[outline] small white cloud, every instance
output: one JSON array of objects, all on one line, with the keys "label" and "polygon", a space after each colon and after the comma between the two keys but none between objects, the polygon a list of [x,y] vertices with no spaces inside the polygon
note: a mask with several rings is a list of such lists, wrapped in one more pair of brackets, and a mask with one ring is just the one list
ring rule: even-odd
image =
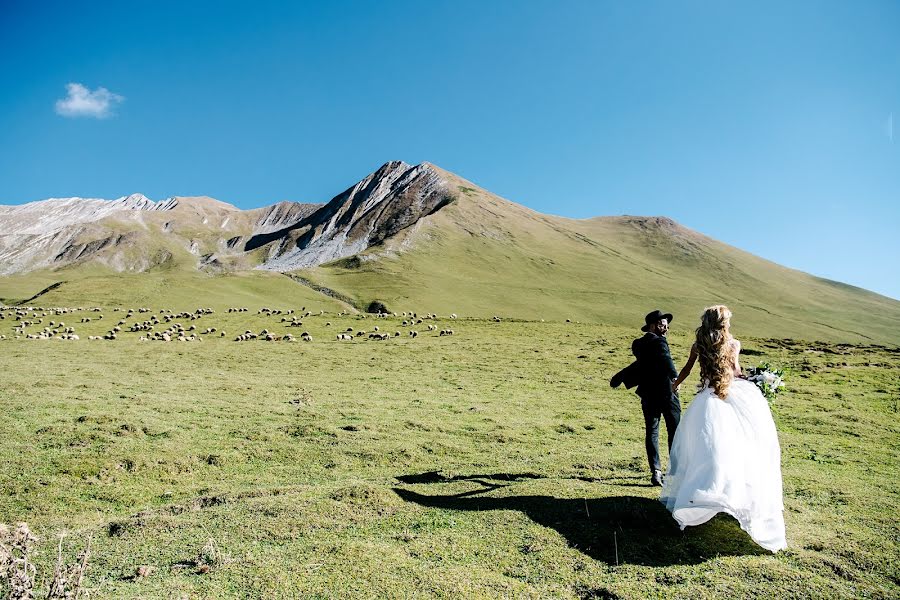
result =
[{"label": "small white cloud", "polygon": [[68,97],[56,101],[55,108],[57,114],[67,117],[90,117],[102,119],[111,116],[114,106],[122,102],[124,97],[111,92],[102,86],[93,91],[81,84],[75,82],[67,84]]}]

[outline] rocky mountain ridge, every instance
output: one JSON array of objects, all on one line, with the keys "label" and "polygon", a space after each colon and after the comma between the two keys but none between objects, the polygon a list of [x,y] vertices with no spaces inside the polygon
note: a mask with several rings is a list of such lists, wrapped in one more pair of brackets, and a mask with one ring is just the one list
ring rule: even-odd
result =
[{"label": "rocky mountain ridge", "polygon": [[355,255],[381,243],[452,201],[453,195],[447,183],[427,162],[413,167],[399,160],[388,163],[341,194],[303,220],[277,231],[251,238],[244,249],[251,250],[277,240],[262,268],[278,271],[289,271],[312,266]]},{"label": "rocky mountain ridge", "polygon": [[154,202],[142,194],[137,193],[111,200],[73,197],[65,198],[55,198],[32,202],[18,206],[0,206],[0,234],[27,234],[38,235],[54,232],[71,225],[96,221],[119,211],[140,211],[171,210],[177,203],[177,199],[171,198],[158,202]]},{"label": "rocky mountain ridge", "polygon": [[291,271],[350,256],[377,245],[453,200],[445,179],[428,163],[414,166],[392,160],[325,204],[282,202],[246,211],[209,197],[172,197],[156,202],[139,193],[114,199],[56,198],[15,206],[0,206],[0,275],[96,262],[119,271],[142,271],[193,254],[196,269],[232,269],[257,268],[275,271]]}]

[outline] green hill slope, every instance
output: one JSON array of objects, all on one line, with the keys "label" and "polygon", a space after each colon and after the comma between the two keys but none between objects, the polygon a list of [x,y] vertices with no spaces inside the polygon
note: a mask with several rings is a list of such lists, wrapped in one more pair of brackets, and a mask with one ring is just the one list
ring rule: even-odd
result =
[{"label": "green hill slope", "polygon": [[418,310],[474,316],[496,315],[545,320],[571,319],[640,326],[643,315],[658,306],[676,314],[674,329],[693,329],[704,306],[722,302],[733,308],[736,333],[762,336],[900,344],[900,302],[867,291],[788,269],[697,233],[664,218],[614,217],[574,220],[540,214],[496,196],[452,174],[441,172],[460,191],[455,201],[383,246],[371,248],[360,256],[331,263],[303,272],[314,281],[354,298],[360,307],[377,298],[394,310]]},{"label": "green hill slope", "polygon": [[30,303],[41,306],[107,306],[163,308],[182,310],[204,307],[224,310],[230,307],[247,307],[254,311],[263,306],[275,308],[299,308],[305,306],[312,310],[339,311],[352,308],[340,301],[318,292],[281,274],[262,271],[249,271],[212,275],[184,269],[164,269],[141,273],[118,273],[103,269],[82,267],[54,272],[38,272],[12,277],[0,278],[0,301],[11,304],[28,299],[56,283],[61,284],[38,296]]}]

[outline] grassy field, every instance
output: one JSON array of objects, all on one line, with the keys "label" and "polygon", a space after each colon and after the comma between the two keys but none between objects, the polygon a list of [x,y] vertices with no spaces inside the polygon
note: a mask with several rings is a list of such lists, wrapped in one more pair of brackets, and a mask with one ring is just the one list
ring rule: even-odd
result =
[{"label": "grassy field", "polygon": [[[900,595],[900,493],[894,483],[900,464],[900,354],[893,348],[756,338],[742,334],[738,311],[735,334],[744,341],[745,367],[765,359],[790,369],[788,386],[773,410],[781,441],[789,550],[773,555],[756,546],[728,516],[681,533],[648,485],[639,402],[631,392],[609,389],[608,376],[631,360],[627,349],[637,330],[583,323],[439,318],[432,323],[456,332],[444,338],[418,324],[419,337],[409,337],[400,317],[383,320],[338,314],[340,303],[331,304],[286,280],[282,300],[257,301],[252,280],[242,284],[248,313],[217,313],[182,323],[227,330],[230,335],[185,343],[139,342],[137,333],[124,333],[115,341],[87,341],[125,316],[108,305],[119,292],[94,289],[81,305],[103,304],[103,322],[90,312],[47,317],[33,331],[56,319],[74,325],[81,341],[0,339],[0,407],[0,523],[27,521],[40,539],[36,552],[39,578],[50,576],[60,533],[70,561],[90,537],[92,554],[85,583],[93,598],[352,597],[537,597],[592,598],[692,597],[894,598]],[[310,342],[232,342],[234,333],[265,328],[280,333],[310,331]],[[255,312],[261,306],[299,309],[302,304],[327,313],[306,318],[302,330]],[[336,342],[335,334],[348,328],[373,330],[404,333],[391,341]],[[686,318],[676,322],[670,341],[677,364],[684,363],[690,343]],[[174,310],[191,310],[209,303],[189,303],[193,288],[170,281]],[[690,402],[691,380],[683,386],[683,405]],[[13,322],[7,317],[0,328],[9,337]],[[135,576],[140,566],[152,567],[148,576]]]}]

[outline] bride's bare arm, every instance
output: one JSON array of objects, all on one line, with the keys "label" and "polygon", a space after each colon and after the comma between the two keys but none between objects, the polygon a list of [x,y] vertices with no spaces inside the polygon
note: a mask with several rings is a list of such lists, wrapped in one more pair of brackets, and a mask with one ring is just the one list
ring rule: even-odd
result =
[{"label": "bride's bare arm", "polygon": [[734,353],[734,371],[736,377],[743,377],[742,369],[740,365],[739,360],[741,345],[739,340],[735,339],[734,342],[735,346]]},{"label": "bride's bare arm", "polygon": [[688,377],[697,358],[696,344],[692,344],[688,361],[682,369],[677,378],[673,384],[673,389],[677,389],[684,380]]}]

